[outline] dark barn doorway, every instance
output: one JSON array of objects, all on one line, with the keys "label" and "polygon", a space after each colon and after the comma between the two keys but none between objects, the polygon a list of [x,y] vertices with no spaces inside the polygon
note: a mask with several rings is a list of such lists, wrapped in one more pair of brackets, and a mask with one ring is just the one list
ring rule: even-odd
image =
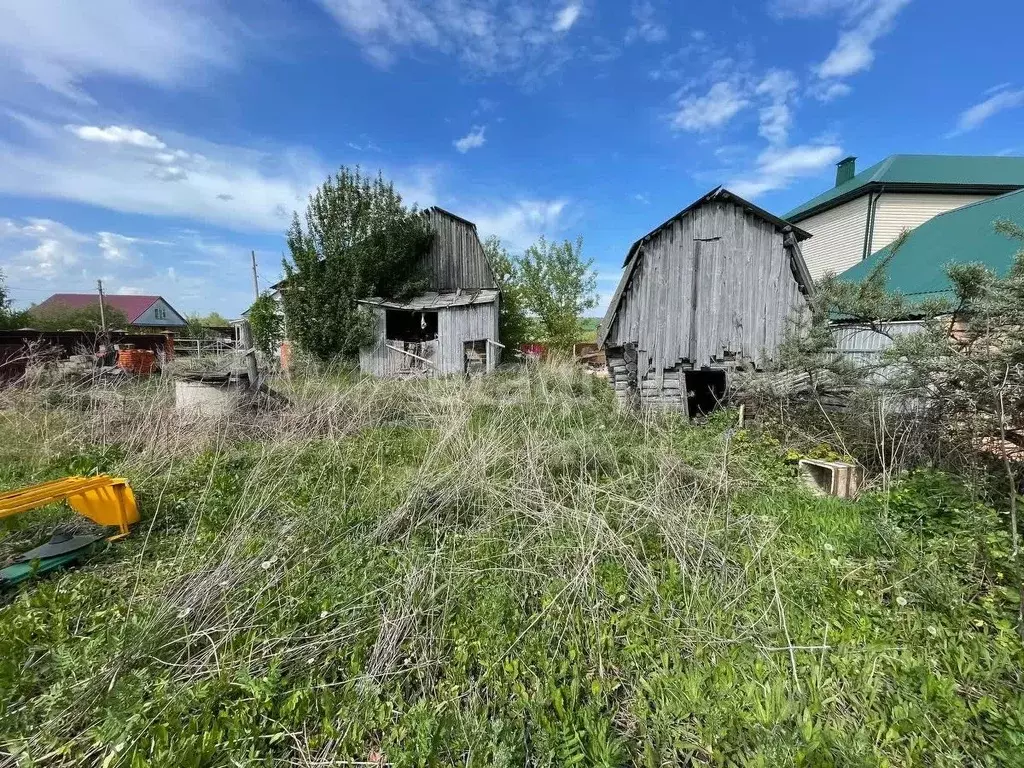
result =
[{"label": "dark barn doorway", "polygon": [[438,335],[438,313],[434,311],[412,311],[388,309],[385,316],[386,323],[385,338],[389,340],[415,343],[436,340]]},{"label": "dark barn doorway", "polygon": [[724,399],[726,392],[726,371],[718,370],[685,371],[685,378],[687,390],[687,399],[688,412],[691,417],[698,415],[707,415],[716,409]]}]

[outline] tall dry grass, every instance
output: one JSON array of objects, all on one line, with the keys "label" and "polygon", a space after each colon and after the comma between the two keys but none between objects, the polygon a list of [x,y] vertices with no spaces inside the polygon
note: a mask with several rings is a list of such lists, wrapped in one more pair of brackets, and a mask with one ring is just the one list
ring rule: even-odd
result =
[{"label": "tall dry grass", "polygon": [[[649,678],[678,659],[715,659],[739,653],[787,696],[801,697],[806,687],[820,688],[832,649],[827,625],[807,618],[808,595],[794,594],[793,574],[823,566],[783,532],[789,505],[809,505],[760,443],[719,424],[699,429],[667,416],[620,411],[604,384],[569,364],[552,364],[485,379],[392,382],[329,375],[276,383],[290,403],[207,420],[174,409],[172,381],[6,390],[0,405],[6,459],[17,458],[22,476],[43,476],[65,457],[116,446],[110,467],[137,486],[144,516],[129,540],[110,548],[88,584],[90,606],[105,584],[112,614],[102,625],[102,652],[88,633],[59,640],[61,659],[49,658],[0,720],[7,747],[57,766],[144,759],[172,765],[176,749],[216,765],[258,754],[298,765],[342,765],[396,744],[371,721],[331,724],[340,696],[389,704],[396,724],[424,703],[454,719],[467,741],[483,727],[480,715],[525,717],[531,696],[545,696],[546,665],[565,655],[573,674],[594,682],[602,708],[593,743],[629,744],[640,738]],[[239,720],[230,741],[205,752],[188,720],[218,709]],[[833,700],[823,709],[834,723],[850,723],[851,694],[832,680]],[[441,762],[474,763],[473,749],[461,746]],[[283,709],[277,697],[296,697],[310,712]],[[647,738],[659,741],[692,728],[678,724]],[[248,703],[269,696],[257,717]],[[261,739],[269,727],[279,734],[271,745]],[[91,662],[64,679],[75,660]],[[796,717],[783,706],[777,717]]]}]

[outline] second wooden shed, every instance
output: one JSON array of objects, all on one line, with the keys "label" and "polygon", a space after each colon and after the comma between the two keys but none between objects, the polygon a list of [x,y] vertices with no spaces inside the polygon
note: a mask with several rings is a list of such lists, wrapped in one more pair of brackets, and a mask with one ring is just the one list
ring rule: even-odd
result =
[{"label": "second wooden shed", "polygon": [[710,410],[726,389],[726,371],[737,366],[760,367],[774,358],[792,312],[806,305],[805,294],[813,287],[798,243],[811,235],[719,186],[634,243],[626,256],[624,271],[598,333],[598,342],[606,351],[610,376],[619,397],[624,401],[693,413]]}]

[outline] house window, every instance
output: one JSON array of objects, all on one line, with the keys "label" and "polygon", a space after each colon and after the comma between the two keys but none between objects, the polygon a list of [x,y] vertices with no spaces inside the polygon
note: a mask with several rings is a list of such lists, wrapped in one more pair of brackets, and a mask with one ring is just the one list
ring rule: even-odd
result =
[{"label": "house window", "polygon": [[166,310],[162,308],[156,307],[154,313],[155,319],[160,320],[165,320],[167,317]]},{"label": "house window", "polygon": [[385,335],[388,340],[408,342],[419,342],[435,340],[438,335],[438,313],[434,311],[416,311],[394,310],[388,309],[386,313],[386,330]]}]

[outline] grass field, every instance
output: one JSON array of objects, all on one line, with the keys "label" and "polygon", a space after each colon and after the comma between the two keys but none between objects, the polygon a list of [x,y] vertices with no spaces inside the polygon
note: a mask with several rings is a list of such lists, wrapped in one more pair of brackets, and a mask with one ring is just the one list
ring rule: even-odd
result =
[{"label": "grass field", "polygon": [[[289,387],[292,408],[217,421],[189,421],[174,412],[169,384],[159,381],[103,395],[41,388],[0,393],[0,483],[6,488],[74,473],[111,472],[131,479],[144,517],[129,539],[104,546],[83,565],[22,586],[0,608],[0,746],[24,765],[179,766],[296,765],[580,765],[931,766],[1024,764],[1024,647],[1015,629],[1020,568],[1009,560],[1005,521],[955,480],[934,472],[913,475],[886,494],[867,494],[855,503],[813,497],[797,486],[784,447],[767,431],[733,429],[736,414],[726,411],[701,426],[670,416],[638,416],[615,409],[607,384],[573,369],[549,365],[472,381],[372,382],[339,377],[300,380]],[[9,521],[3,554],[42,542],[71,513],[49,508]]]}]

